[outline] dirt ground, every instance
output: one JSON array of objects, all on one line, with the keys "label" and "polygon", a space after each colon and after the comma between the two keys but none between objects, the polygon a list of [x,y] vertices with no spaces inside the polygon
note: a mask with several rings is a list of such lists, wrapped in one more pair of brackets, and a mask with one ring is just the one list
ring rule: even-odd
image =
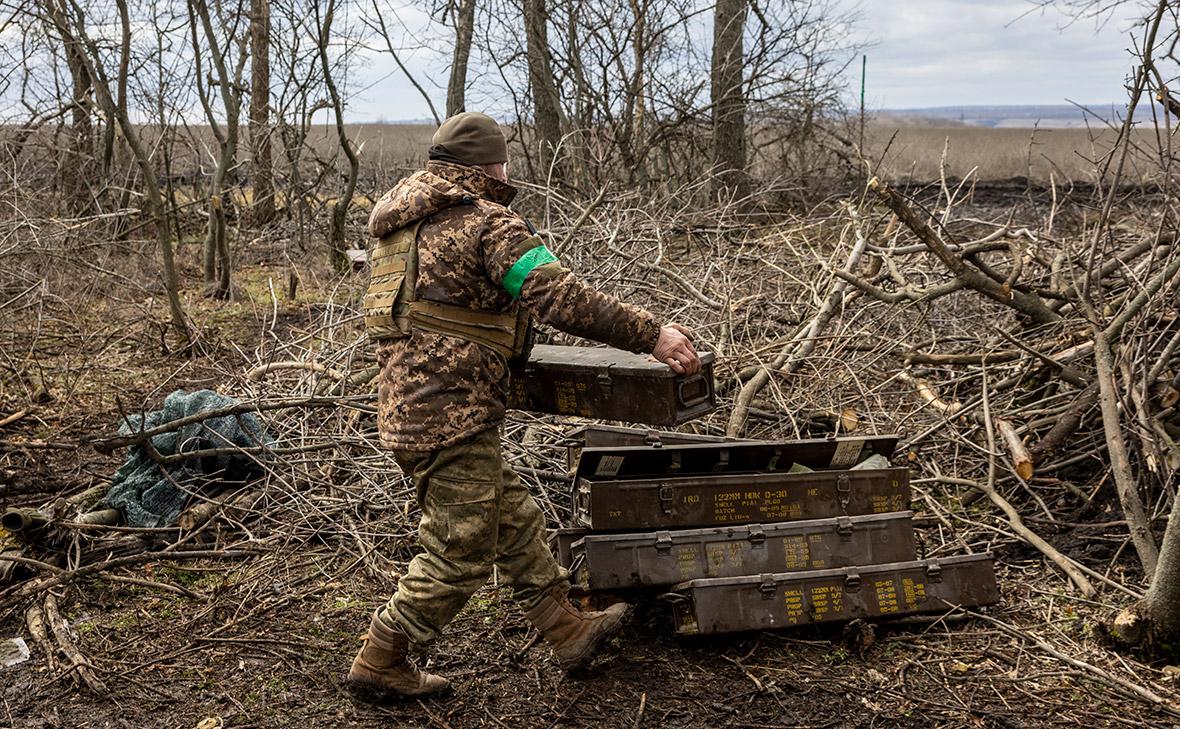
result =
[{"label": "dirt ground", "polygon": [[[500,591],[490,587],[476,596],[429,658],[429,666],[455,681],[452,696],[374,707],[355,701],[341,684],[367,615],[383,589],[354,573],[325,565],[323,573],[278,576],[268,588],[237,603],[220,599],[213,610],[182,598],[159,597],[136,588],[104,589],[92,584],[66,609],[84,651],[91,657],[109,692],[101,696],[79,689],[59,672],[49,670],[42,655],[5,674],[2,721],[13,727],[506,727],[976,727],[1177,726],[1176,719],[1133,702],[1103,682],[1068,671],[1018,640],[974,619],[877,626],[872,646],[837,628],[681,640],[671,635],[669,615],[657,604],[642,602],[606,653],[583,676],[566,677]],[[1090,614],[1082,603],[1022,582],[1019,569],[1002,568],[1005,603],[989,612],[997,618],[1082,639]],[[1013,614],[1012,603],[1050,609],[1064,600],[1069,622],[1039,626],[1028,610]],[[235,577],[221,571],[171,574],[197,588]],[[4,621],[5,634],[20,632],[18,622]]]}]

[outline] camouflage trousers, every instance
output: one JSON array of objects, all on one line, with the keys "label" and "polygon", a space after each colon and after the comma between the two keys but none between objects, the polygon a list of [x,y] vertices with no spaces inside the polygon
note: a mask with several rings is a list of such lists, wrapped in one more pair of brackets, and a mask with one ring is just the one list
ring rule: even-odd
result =
[{"label": "camouflage trousers", "polygon": [[494,564],[502,581],[512,587],[514,600],[525,610],[532,607],[545,589],[568,580],[568,572],[558,565],[547,543],[543,513],[515,472],[503,461],[498,427],[494,427],[452,446],[428,452],[394,450],[393,455],[403,471],[413,479],[421,514],[418,539],[424,551],[413,558],[381,616],[385,622],[398,624],[417,649],[430,645],[492,573]]}]

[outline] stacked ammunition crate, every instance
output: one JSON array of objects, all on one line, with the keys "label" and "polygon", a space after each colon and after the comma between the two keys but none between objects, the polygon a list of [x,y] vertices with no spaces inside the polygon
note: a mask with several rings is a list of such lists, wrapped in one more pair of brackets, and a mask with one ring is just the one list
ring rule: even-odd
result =
[{"label": "stacked ammunition crate", "polygon": [[574,474],[573,525],[556,533],[556,550],[580,587],[595,592],[657,587],[673,609],[677,632],[685,634],[717,633],[946,610],[951,606],[978,606],[997,602],[998,594],[990,554],[919,560],[916,553],[907,469],[888,465],[897,439],[891,436],[781,441],[741,441],[621,428],[589,427],[578,432],[570,448],[570,467]]}]

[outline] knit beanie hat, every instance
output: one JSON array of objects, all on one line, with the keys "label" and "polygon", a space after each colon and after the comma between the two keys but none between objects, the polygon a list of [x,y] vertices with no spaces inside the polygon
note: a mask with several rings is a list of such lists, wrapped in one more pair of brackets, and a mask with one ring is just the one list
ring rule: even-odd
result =
[{"label": "knit beanie hat", "polygon": [[441,159],[453,161],[470,166],[486,165],[507,162],[508,157],[506,140],[496,121],[484,114],[476,112],[463,112],[447,118],[433,136],[429,155],[431,159]]}]

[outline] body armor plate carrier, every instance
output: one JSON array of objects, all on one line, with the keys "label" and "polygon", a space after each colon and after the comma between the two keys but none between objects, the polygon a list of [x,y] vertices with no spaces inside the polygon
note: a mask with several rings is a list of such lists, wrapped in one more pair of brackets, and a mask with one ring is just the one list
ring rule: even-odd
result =
[{"label": "body armor plate carrier", "polygon": [[526,354],[530,340],[531,321],[527,309],[517,303],[507,312],[475,309],[465,306],[416,298],[416,287],[418,268],[417,234],[423,220],[412,225],[399,229],[382,238],[370,255],[370,283],[363,301],[365,327],[370,338],[379,340],[408,337],[414,328],[461,338],[492,349],[511,361]]}]

